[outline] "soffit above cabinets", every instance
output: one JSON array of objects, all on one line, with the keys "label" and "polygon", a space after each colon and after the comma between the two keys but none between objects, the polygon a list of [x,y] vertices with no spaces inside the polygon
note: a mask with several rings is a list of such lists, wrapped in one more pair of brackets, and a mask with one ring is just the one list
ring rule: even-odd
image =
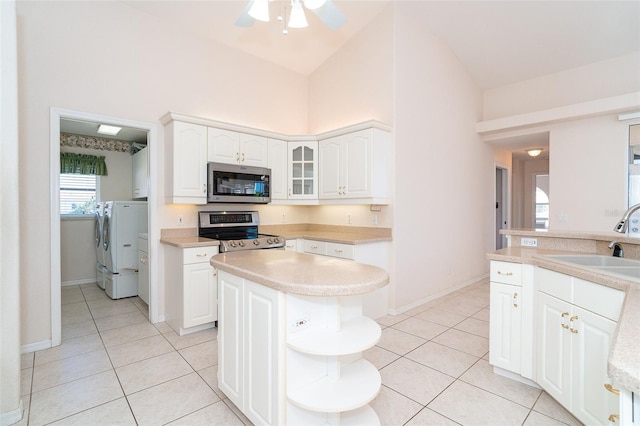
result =
[{"label": "soffit above cabinets", "polygon": [[147,145],[147,131],[142,129],[122,127],[115,137],[97,133],[98,127],[101,123],[67,119],[60,119],[60,132],[78,135],[94,137],[105,139],[113,139],[137,143]]}]

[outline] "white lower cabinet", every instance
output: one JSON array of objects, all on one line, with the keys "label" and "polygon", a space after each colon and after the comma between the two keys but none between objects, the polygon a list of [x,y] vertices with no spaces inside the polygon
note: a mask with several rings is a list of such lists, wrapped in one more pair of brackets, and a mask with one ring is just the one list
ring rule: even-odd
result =
[{"label": "white lower cabinet", "polygon": [[612,383],[607,374],[607,361],[619,314],[624,296],[623,292],[578,279],[570,276],[539,268],[540,276],[535,281],[539,283],[538,290],[537,383],[582,422],[589,425],[608,424],[610,415],[618,411],[618,397],[605,389],[605,385]]},{"label": "white lower cabinet", "polygon": [[181,335],[213,327],[218,319],[217,304],[217,282],[216,271],[209,263],[211,257],[219,252],[217,247],[188,248],[182,248],[167,246],[165,253],[166,293],[166,321],[177,333]]}]

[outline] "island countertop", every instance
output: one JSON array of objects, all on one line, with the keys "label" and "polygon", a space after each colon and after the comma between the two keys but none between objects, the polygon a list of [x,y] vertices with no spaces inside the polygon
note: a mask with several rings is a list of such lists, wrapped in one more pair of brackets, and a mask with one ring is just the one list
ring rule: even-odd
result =
[{"label": "island countertop", "polygon": [[313,296],[343,296],[365,294],[387,285],[390,277],[386,271],[378,267],[335,258],[278,250],[247,250],[220,254],[212,257],[210,262],[213,267],[240,277],[285,293]]}]

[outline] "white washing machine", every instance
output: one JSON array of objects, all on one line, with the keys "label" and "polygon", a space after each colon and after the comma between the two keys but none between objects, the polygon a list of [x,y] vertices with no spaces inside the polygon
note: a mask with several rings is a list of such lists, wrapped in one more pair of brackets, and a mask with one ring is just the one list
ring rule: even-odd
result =
[{"label": "white washing machine", "polygon": [[103,233],[104,203],[100,202],[96,206],[95,221],[94,226],[95,236],[96,260],[96,282],[100,288],[105,289],[105,279],[106,269],[104,259],[104,253],[102,241]]},{"label": "white washing machine", "polygon": [[105,279],[105,290],[109,297],[116,299],[138,295],[138,233],[147,232],[147,201],[111,201],[105,202],[102,238],[103,252],[106,270]]}]

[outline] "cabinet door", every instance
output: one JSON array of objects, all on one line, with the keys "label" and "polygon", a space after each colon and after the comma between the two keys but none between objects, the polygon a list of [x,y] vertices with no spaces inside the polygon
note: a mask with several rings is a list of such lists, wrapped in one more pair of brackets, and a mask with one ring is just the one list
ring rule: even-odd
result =
[{"label": "cabinet door", "polygon": [[339,136],[319,142],[319,193],[318,197],[321,199],[332,199],[341,198],[344,191],[342,179],[342,166],[341,162],[342,142],[342,137]]},{"label": "cabinet door", "polygon": [[298,251],[297,242],[297,240],[295,239],[287,239],[285,245],[285,251],[289,251],[296,252]]},{"label": "cabinet door", "polygon": [[132,198],[146,198],[148,195],[148,148],[146,147],[132,155],[133,178],[132,181],[133,185],[132,190]]},{"label": "cabinet door", "polygon": [[490,364],[520,374],[521,348],[522,302],[521,287],[517,286],[491,282],[490,286]]},{"label": "cabinet door", "polygon": [[239,146],[239,134],[236,132],[220,129],[212,128],[208,128],[208,133],[207,140],[208,150],[207,157],[209,162],[216,162],[230,164],[238,164],[240,159]]},{"label": "cabinet door", "polygon": [[287,200],[287,187],[288,183],[287,176],[287,142],[281,140],[269,139],[268,144],[268,166],[271,170],[271,183],[270,181],[271,197],[272,200]]},{"label": "cabinet door", "polygon": [[607,362],[612,339],[616,329],[616,322],[595,314],[579,307],[574,307],[572,314],[573,321],[572,340],[572,394],[571,411],[579,420],[586,424],[606,424],[610,414],[618,412],[618,397],[605,389],[604,385],[612,382],[607,373]]},{"label": "cabinet door", "polygon": [[217,281],[215,275],[215,270],[208,262],[184,265],[184,327],[187,328],[215,321],[217,320]]},{"label": "cabinet door", "polygon": [[571,309],[570,304],[545,293],[538,292],[538,341],[537,374],[538,382],[550,395],[564,406],[569,408],[570,388],[570,358],[571,354],[569,324]]},{"label": "cabinet door", "polygon": [[173,121],[173,187],[169,197],[173,197],[173,202],[181,203],[206,204],[207,131],[205,126]]},{"label": "cabinet door", "polygon": [[244,361],[243,328],[243,305],[242,296],[244,283],[242,279],[224,272],[219,272],[218,281],[220,307],[218,331],[218,360],[219,364],[218,373],[218,386],[225,394],[240,410],[245,410],[242,399],[243,391],[243,365]]},{"label": "cabinet door", "polygon": [[148,253],[138,250],[138,295],[145,303],[149,304],[149,274]]},{"label": "cabinet door", "polygon": [[244,387],[245,393],[244,400],[245,414],[254,424],[273,425],[280,424],[280,408],[279,403],[284,400],[280,382],[281,368],[280,361],[281,357],[281,340],[283,335],[280,329],[281,325],[280,301],[281,293],[275,290],[245,280],[244,295],[245,356],[246,354],[244,369],[245,378]]},{"label": "cabinet door", "polygon": [[259,136],[241,133],[239,136],[239,142],[240,164],[259,167],[268,167],[268,142],[267,138]]},{"label": "cabinet door", "polygon": [[316,142],[303,142],[301,143],[290,143],[288,150],[288,158],[289,170],[288,177],[289,181],[288,196],[289,199],[316,199],[318,195],[318,156],[317,154],[318,146]]},{"label": "cabinet door", "polygon": [[342,161],[343,173],[342,184],[345,188],[344,195],[348,198],[363,198],[371,196],[371,175],[372,157],[371,130],[364,130],[357,132],[345,135],[343,139]]}]

